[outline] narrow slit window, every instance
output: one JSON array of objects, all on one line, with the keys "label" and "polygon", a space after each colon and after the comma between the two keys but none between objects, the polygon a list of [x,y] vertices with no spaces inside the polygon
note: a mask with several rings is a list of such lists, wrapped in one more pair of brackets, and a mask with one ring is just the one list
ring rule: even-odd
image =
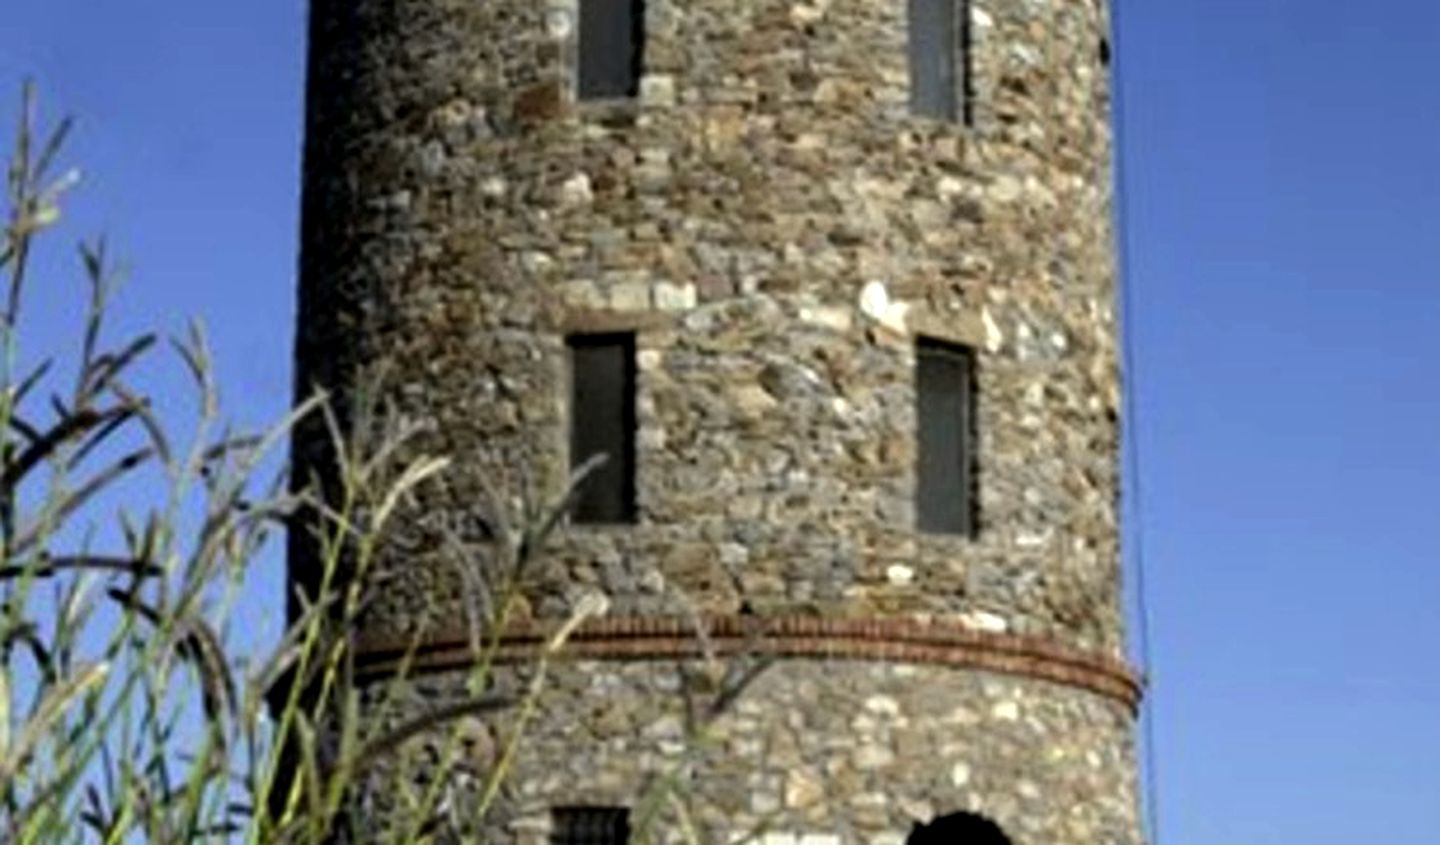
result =
[{"label": "narrow slit window", "polygon": [[573,335],[568,341],[570,360],[570,458],[572,471],[577,470],[598,455],[604,455],[606,460],[581,483],[572,513],[573,519],[580,524],[629,524],[635,522],[635,339],[633,334]]},{"label": "narrow slit window", "polygon": [[627,845],[630,839],[630,828],[629,811],[625,808],[597,807],[567,807],[553,810],[551,845]]},{"label": "narrow slit window", "polygon": [[973,537],[976,529],[975,379],[973,351],[966,347],[922,338],[916,348],[916,413],[918,428],[917,515],[920,531]]},{"label": "narrow slit window", "polygon": [[911,112],[916,115],[971,124],[971,37],[969,0],[908,0],[910,91]]},{"label": "narrow slit window", "polygon": [[578,70],[578,90],[580,99],[603,99],[635,97],[638,93],[643,64],[645,33],[645,0],[581,0],[579,5]]}]

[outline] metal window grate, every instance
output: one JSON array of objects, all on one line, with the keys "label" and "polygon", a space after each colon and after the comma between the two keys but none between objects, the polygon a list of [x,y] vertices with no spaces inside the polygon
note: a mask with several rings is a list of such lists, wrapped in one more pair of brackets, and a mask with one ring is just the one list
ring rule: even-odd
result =
[{"label": "metal window grate", "polygon": [[578,49],[579,53],[578,92],[581,99],[625,98],[637,96],[642,73],[645,38],[645,0],[580,0]]},{"label": "metal window grate", "polygon": [[970,0],[908,0],[910,92],[912,114],[972,124]]},{"label": "metal window grate", "polygon": [[918,526],[922,531],[973,536],[976,529],[975,380],[973,351],[965,347],[922,338],[916,347],[916,412],[918,428],[917,503]]},{"label": "metal window grate", "polygon": [[570,458],[572,470],[576,470],[597,455],[606,455],[606,461],[588,476],[579,489],[572,515],[577,524],[629,524],[635,522],[635,335],[626,333],[572,336],[567,342],[570,356]]},{"label": "metal window grate", "polygon": [[553,809],[551,845],[626,845],[630,838],[629,810],[625,808],[597,807],[568,807]]}]

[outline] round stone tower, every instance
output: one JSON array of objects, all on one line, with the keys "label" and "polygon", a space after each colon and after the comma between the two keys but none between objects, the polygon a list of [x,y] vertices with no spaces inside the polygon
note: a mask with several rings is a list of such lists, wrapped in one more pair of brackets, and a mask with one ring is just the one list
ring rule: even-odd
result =
[{"label": "round stone tower", "polygon": [[[574,635],[516,759],[487,842],[622,841],[625,818],[652,777],[683,770],[691,820],[707,844],[762,830],[766,844],[906,843],[968,818],[1018,845],[1139,845],[1132,724],[1140,688],[1124,660],[1117,531],[1117,376],[1112,253],[1107,21],[1103,0],[313,0],[297,376],[302,393],[321,384],[351,403],[361,372],[383,372],[377,390],[424,433],[416,447],[454,459],[450,473],[425,488],[386,551],[388,577],[364,620],[362,659],[381,664],[408,640],[422,641],[416,697],[461,694],[468,655],[461,551],[492,541],[483,506],[494,490],[508,509],[526,485],[554,497],[587,456],[609,455],[525,583],[502,653],[517,662],[499,680],[520,683],[529,646],[591,590],[609,596],[609,612]],[[684,715],[697,678],[765,655],[776,660],[715,718],[699,748],[685,742]],[[317,441],[301,435],[297,456],[318,455]],[[588,824],[612,839],[573,839]],[[291,562],[296,581],[309,578],[302,555]]]}]

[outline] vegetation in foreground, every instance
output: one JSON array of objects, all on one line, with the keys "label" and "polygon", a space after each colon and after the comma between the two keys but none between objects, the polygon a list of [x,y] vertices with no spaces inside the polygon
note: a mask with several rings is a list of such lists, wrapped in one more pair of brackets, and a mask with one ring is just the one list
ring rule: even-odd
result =
[{"label": "vegetation in foreground", "polygon": [[[564,520],[570,497],[544,508],[528,502],[513,528],[495,499],[487,560],[456,560],[466,573],[473,662],[466,698],[417,715],[400,709],[408,660],[389,679],[366,690],[363,713],[347,633],[365,605],[364,585],[388,526],[416,489],[446,470],[447,460],[408,448],[412,437],[381,404],[358,398],[343,431],[324,395],[304,402],[266,431],[237,433],[224,424],[203,332],[197,323],[167,346],[190,374],[197,414],[183,437],[136,385],[164,345],[156,333],[112,340],[104,320],[117,277],[101,242],[79,246],[86,316],[70,360],[30,360],[23,330],[27,292],[54,280],[32,278],[37,241],[60,220],[61,200],[79,179],[58,167],[71,122],[39,134],[33,91],[27,84],[6,177],[0,257],[0,839],[17,844],[229,841],[263,843],[476,841],[543,695],[547,668],[578,625],[606,609],[603,595],[582,601],[536,656],[528,685],[509,700],[490,693],[497,646],[532,561]],[[235,636],[237,602],[286,529],[308,531],[323,565],[319,601],[305,601],[278,643],[256,644]],[[664,828],[698,843],[682,784],[693,753],[651,779],[637,806],[634,841],[650,841]],[[335,458],[328,496],[275,470],[293,427],[325,425]],[[686,700],[692,750],[703,750],[710,727],[764,669],[765,660],[723,666],[710,657],[720,683],[708,708]],[[499,738],[478,765],[471,743],[478,717],[487,715]],[[387,806],[382,829],[366,796],[382,792]],[[479,572],[501,581],[492,597]]]}]

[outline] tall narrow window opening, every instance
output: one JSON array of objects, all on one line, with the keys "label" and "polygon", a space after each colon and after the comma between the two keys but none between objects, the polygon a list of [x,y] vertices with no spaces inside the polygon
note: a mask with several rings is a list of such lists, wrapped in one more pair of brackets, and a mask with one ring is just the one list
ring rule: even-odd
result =
[{"label": "tall narrow window opening", "polygon": [[577,470],[597,455],[606,455],[606,461],[588,476],[579,489],[572,515],[576,522],[586,524],[627,524],[635,522],[635,335],[627,333],[571,336],[567,342],[570,358],[570,457],[572,470]]},{"label": "tall narrow window opening", "polygon": [[971,536],[976,530],[975,404],[974,352],[966,347],[928,339],[919,339],[916,350],[916,412],[918,427],[917,500],[918,526],[922,531]]},{"label": "tall narrow window opening", "polygon": [[566,807],[553,810],[551,845],[628,845],[630,834],[629,810],[625,808],[595,807]]},{"label": "tall narrow window opening", "polygon": [[645,0],[579,0],[579,49],[578,92],[581,99],[627,98],[637,96],[642,73],[645,38]]},{"label": "tall narrow window opening", "polygon": [[970,0],[908,0],[910,88],[911,113],[921,116],[972,124]]}]

